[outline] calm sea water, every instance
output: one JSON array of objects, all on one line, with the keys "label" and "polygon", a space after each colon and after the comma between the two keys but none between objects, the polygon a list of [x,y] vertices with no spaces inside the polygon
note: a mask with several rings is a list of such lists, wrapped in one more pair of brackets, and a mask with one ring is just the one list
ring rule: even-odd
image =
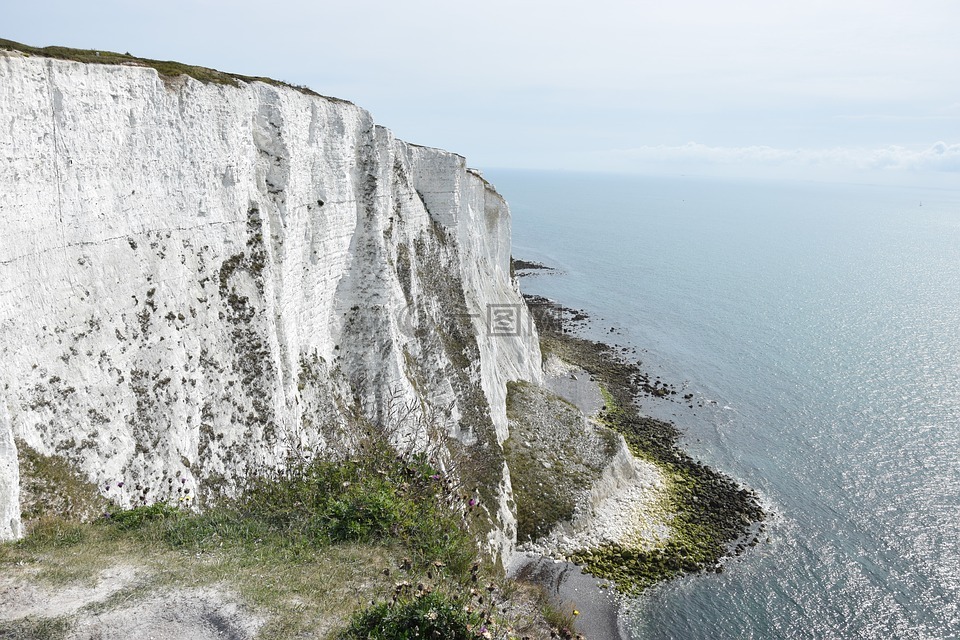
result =
[{"label": "calm sea water", "polygon": [[562,274],[524,278],[522,288],[594,312],[597,336],[616,326],[620,343],[636,346],[647,368],[694,393],[703,406],[691,410],[675,402],[643,405],[646,412],[678,422],[691,452],[760,492],[772,513],[768,541],[729,563],[724,574],[691,576],[654,588],[634,603],[628,618],[638,639],[857,638],[960,638],[960,191],[764,183],[503,171],[490,171],[487,176],[509,200],[514,214],[514,255],[558,266]]}]

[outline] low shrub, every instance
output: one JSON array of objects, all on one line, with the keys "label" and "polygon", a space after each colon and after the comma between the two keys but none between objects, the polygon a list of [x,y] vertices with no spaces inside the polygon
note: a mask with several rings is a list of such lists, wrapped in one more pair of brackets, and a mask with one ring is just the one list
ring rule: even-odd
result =
[{"label": "low shrub", "polygon": [[309,550],[339,543],[383,544],[399,546],[419,568],[438,561],[454,571],[466,571],[477,554],[476,544],[465,526],[464,509],[458,505],[451,486],[436,469],[419,457],[403,457],[386,448],[368,450],[364,456],[342,461],[317,460],[292,464],[284,469],[251,477],[236,499],[224,499],[199,514],[162,503],[111,512],[104,521],[122,531],[137,531],[145,536],[158,538],[172,547],[204,549],[224,544],[259,545],[268,539],[275,548]]},{"label": "low shrub", "polygon": [[460,598],[434,592],[420,595],[404,597],[377,604],[354,614],[348,627],[337,636],[339,640],[433,640],[439,638],[447,640],[472,640],[479,637],[491,637],[483,623],[483,614],[468,611],[467,603]]},{"label": "low shrub", "polygon": [[146,506],[142,506],[124,510],[117,510],[106,514],[106,518],[116,527],[121,530],[132,530],[139,529],[148,523],[179,515],[181,512],[178,508],[161,502]]},{"label": "low shrub", "polygon": [[457,504],[450,485],[437,470],[420,457],[403,457],[385,447],[369,449],[362,457],[341,461],[318,460],[292,465],[282,471],[253,478],[234,505],[239,516],[262,524],[272,530],[313,545],[322,545],[341,542],[373,543],[390,542],[404,546],[420,566],[438,560],[459,570],[466,569],[476,554],[475,544],[464,526],[463,511]]}]

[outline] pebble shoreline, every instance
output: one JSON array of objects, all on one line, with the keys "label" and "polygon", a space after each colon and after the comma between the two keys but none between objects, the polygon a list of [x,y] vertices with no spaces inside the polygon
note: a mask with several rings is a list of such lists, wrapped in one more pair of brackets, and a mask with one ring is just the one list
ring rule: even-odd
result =
[{"label": "pebble shoreline", "polygon": [[[618,634],[595,636],[629,638],[619,618],[619,599],[612,589],[601,589],[615,582],[622,593],[635,595],[651,584],[691,572],[720,571],[723,557],[738,555],[759,540],[764,514],[756,494],[719,472],[690,458],[678,445],[680,433],[675,425],[641,415],[637,400],[644,396],[687,403],[687,396],[680,398],[675,387],[658,379],[652,381],[640,366],[626,360],[627,350],[576,336],[589,320],[584,311],[569,309],[541,297],[524,295],[534,314],[545,352],[547,380],[566,379],[566,388],[553,390],[570,393],[570,377],[582,383],[570,399],[589,415],[583,399],[592,397],[586,386],[603,387],[611,404],[597,411],[594,419],[618,431],[635,454],[634,477],[619,486],[601,502],[532,543],[520,547],[525,553],[513,569],[522,575],[524,567],[554,563],[563,568],[572,560],[579,566],[576,572],[555,570],[549,573],[556,596],[579,597],[581,617],[578,626],[583,634],[587,627],[609,634],[616,628]],[[706,531],[709,537],[691,546],[690,531]],[[578,575],[576,583],[565,588],[557,576]]]}]

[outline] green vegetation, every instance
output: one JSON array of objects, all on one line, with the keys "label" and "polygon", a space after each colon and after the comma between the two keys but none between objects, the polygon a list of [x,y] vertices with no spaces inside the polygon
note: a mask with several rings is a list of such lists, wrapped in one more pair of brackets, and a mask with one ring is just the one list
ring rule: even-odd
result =
[{"label": "green vegetation", "polygon": [[[439,636],[413,634],[412,629],[449,638],[514,638],[514,631],[547,628],[531,594],[516,596],[519,587],[507,584],[480,559],[470,525],[469,508],[453,490],[453,483],[420,456],[400,456],[382,444],[364,443],[361,454],[347,460],[294,462],[285,470],[268,472],[250,479],[235,498],[212,501],[203,513],[162,503],[126,509],[108,507],[95,522],[83,523],[49,514],[34,522],[27,539],[0,545],[0,572],[11,575],[25,570],[31,582],[52,587],[93,586],[102,572],[118,564],[135,567],[140,578],[112,596],[110,602],[89,604],[78,613],[49,619],[32,617],[0,622],[0,637],[62,638],[81,615],[125,603],[166,588],[225,586],[266,616],[259,638],[291,638],[314,633],[325,636],[339,629],[343,638],[430,638]],[[518,610],[511,598],[527,602]],[[376,603],[365,609],[360,602]]]},{"label": "green vegetation", "polygon": [[69,629],[69,625],[65,620],[56,618],[52,619],[45,618],[39,619],[28,617],[5,626],[0,625],[0,640],[20,640],[24,639],[35,640],[59,640],[65,637]]},{"label": "green vegetation", "polygon": [[353,616],[350,626],[338,637],[343,640],[363,640],[422,639],[469,640],[488,632],[483,623],[483,615],[477,611],[469,611],[469,606],[463,597],[454,597],[433,592],[424,594],[421,590],[418,595],[398,598],[375,605]]},{"label": "green vegetation", "polygon": [[0,50],[17,51],[29,55],[94,64],[142,66],[156,69],[161,76],[172,78],[183,76],[188,76],[205,83],[239,86],[241,82],[248,83],[257,81],[276,86],[288,87],[309,95],[319,96],[338,102],[348,102],[341,99],[323,96],[306,87],[293,85],[269,78],[247,76],[171,61],[162,61],[136,57],[129,54],[95,50],[86,50],[55,46],[45,47],[35,47],[0,38]]},{"label": "green vegetation", "polygon": [[422,459],[400,459],[389,449],[371,447],[366,457],[341,461],[314,460],[251,478],[238,498],[218,502],[200,514],[161,503],[106,513],[100,524],[122,532],[131,532],[148,541],[163,543],[172,548],[201,552],[213,549],[255,547],[289,557],[304,556],[339,543],[397,545],[420,570],[436,560],[461,572],[467,569],[478,551],[463,525],[462,512],[447,493],[441,475]]},{"label": "green vegetation", "polygon": [[[730,478],[691,458],[679,446],[680,433],[674,425],[641,415],[635,400],[640,392],[652,388],[637,365],[626,362],[609,346],[569,335],[555,329],[547,322],[538,322],[544,353],[550,353],[585,368],[598,382],[607,407],[597,417],[606,425],[623,435],[633,454],[656,465],[667,480],[667,489],[659,507],[671,527],[671,535],[664,545],[650,550],[610,545],[573,554],[571,559],[593,575],[613,581],[621,592],[635,594],[655,583],[684,573],[720,569],[719,561],[726,555],[743,551],[747,543],[755,544],[764,514],[754,493],[741,487]],[[654,388],[651,395],[663,395],[662,389]]]},{"label": "green vegetation", "polygon": [[60,526],[59,517],[69,514],[73,521],[84,522],[97,518],[107,505],[107,501],[100,496],[97,487],[76,473],[73,465],[61,455],[43,455],[28,445],[25,441],[18,439],[16,443],[19,463],[21,492],[20,499],[22,520],[28,529],[38,526],[47,528]]},{"label": "green vegetation", "polygon": [[158,502],[151,505],[135,507],[127,510],[116,510],[111,513],[105,513],[104,517],[109,519],[112,524],[121,530],[129,530],[140,529],[150,522],[159,521],[180,516],[182,513],[178,508],[162,502]]},{"label": "green vegetation", "polygon": [[576,407],[564,399],[527,382],[508,382],[507,409],[511,433],[503,445],[505,458],[509,466],[517,516],[518,542],[532,541],[548,534],[556,524],[572,518],[577,504],[588,493],[593,482],[601,476],[604,468],[615,454],[619,443],[616,433],[604,428],[585,428],[583,415]]},{"label": "green vegetation", "polygon": [[549,601],[545,600],[542,604],[545,618],[551,628],[558,630],[560,638],[569,638],[573,636],[571,630],[575,628],[575,619],[578,612],[571,608],[563,609],[555,607]]}]

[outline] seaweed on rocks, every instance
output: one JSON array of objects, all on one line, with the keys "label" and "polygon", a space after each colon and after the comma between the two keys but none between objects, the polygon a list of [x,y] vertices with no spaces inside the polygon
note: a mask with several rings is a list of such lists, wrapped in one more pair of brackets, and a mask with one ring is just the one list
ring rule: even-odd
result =
[{"label": "seaweed on rocks", "polygon": [[657,381],[653,385],[638,362],[628,362],[615,347],[574,335],[569,320],[574,316],[571,310],[537,296],[525,296],[534,313],[545,359],[553,354],[586,370],[601,387],[607,402],[599,417],[605,424],[622,434],[634,455],[657,465],[668,479],[672,535],[666,546],[648,550],[627,548],[609,544],[599,548],[583,550],[572,555],[572,560],[597,577],[613,580],[622,593],[636,593],[659,581],[690,572],[723,570],[720,562],[724,556],[737,555],[756,542],[760,523],[765,515],[755,492],[740,485],[730,477],[694,459],[679,446],[681,432],[674,424],[642,415],[636,400],[643,395],[663,397],[677,394],[673,386]]},{"label": "seaweed on rocks", "polygon": [[556,269],[538,262],[514,258],[511,258],[511,274],[515,274],[518,277],[522,277],[533,274],[530,272],[539,271],[555,272]]}]

